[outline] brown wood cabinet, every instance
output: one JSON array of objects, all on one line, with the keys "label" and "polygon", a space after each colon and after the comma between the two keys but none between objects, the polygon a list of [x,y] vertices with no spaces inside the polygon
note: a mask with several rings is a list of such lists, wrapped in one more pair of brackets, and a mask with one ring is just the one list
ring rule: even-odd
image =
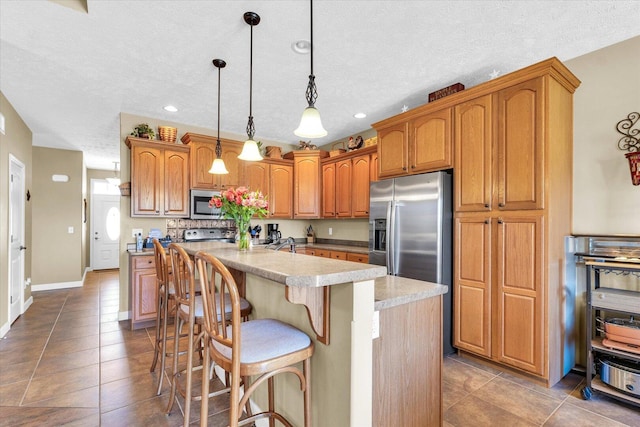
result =
[{"label": "brown wood cabinet", "polygon": [[323,218],[369,218],[369,192],[370,182],[377,178],[377,169],[372,167],[372,158],[377,159],[376,147],[374,146],[343,154],[330,158],[325,158],[322,162],[322,210]]},{"label": "brown wood cabinet", "polygon": [[565,329],[561,327],[563,312],[563,293],[564,237],[571,234],[572,130],[572,94],[580,83],[557,59],[553,58],[474,88],[468,94],[461,94],[454,108],[455,174],[454,207],[455,211],[454,272],[454,345],[464,353],[480,356],[531,375],[551,386],[565,375],[562,357]]},{"label": "brown wood cabinet", "polygon": [[446,169],[453,167],[452,114],[452,107],[441,110],[409,117],[405,119],[392,118],[374,125],[378,132],[379,179]]},{"label": "brown wood cabinet", "polygon": [[344,260],[355,262],[359,262],[363,263],[368,264],[368,254],[354,253],[350,252],[333,250],[317,248],[318,247],[303,247],[296,251],[299,253],[309,255],[335,259]]},{"label": "brown wood cabinet", "polygon": [[322,165],[322,218],[332,218],[336,216],[336,162],[329,162]]},{"label": "brown wood cabinet", "polygon": [[293,166],[290,161],[265,159],[264,161],[258,162],[246,162],[244,170],[244,175],[242,179],[243,184],[253,191],[260,190],[263,194],[267,195],[269,206],[269,212],[268,217],[273,218],[293,218],[293,200],[292,196],[293,180]]},{"label": "brown wood cabinet", "polygon": [[293,218],[293,193],[292,191],[294,179],[294,167],[290,164],[274,164],[270,164],[270,180],[269,205],[270,217],[275,218]]},{"label": "brown wood cabinet", "polygon": [[211,136],[192,133],[186,133],[181,139],[182,142],[189,145],[191,152],[191,188],[198,189],[222,190],[231,187],[236,187],[241,184],[241,178],[245,162],[241,161],[237,157],[241,152],[244,143],[225,139],[221,139],[221,156],[229,173],[222,175],[215,175],[208,172],[211,167],[213,161],[216,157],[215,152],[217,138]]},{"label": "brown wood cabinet", "polygon": [[289,159],[293,159],[294,181],[293,188],[293,194],[294,218],[319,218],[321,213],[321,187],[322,183],[321,170],[321,159],[328,156],[328,152],[319,150],[300,150],[285,154],[284,158]]},{"label": "brown wood cabinet", "polygon": [[369,263],[369,259],[368,254],[353,253],[347,252],[346,257],[347,261],[358,262],[367,264]]},{"label": "brown wood cabinet", "polygon": [[131,329],[136,329],[148,326],[155,322],[157,309],[158,293],[157,286],[155,262],[152,252],[147,255],[129,255],[130,287],[131,315]]},{"label": "brown wood cabinet", "polygon": [[160,143],[150,140],[128,137],[126,143],[131,149],[131,216],[185,217],[189,215],[189,147],[180,145]]}]

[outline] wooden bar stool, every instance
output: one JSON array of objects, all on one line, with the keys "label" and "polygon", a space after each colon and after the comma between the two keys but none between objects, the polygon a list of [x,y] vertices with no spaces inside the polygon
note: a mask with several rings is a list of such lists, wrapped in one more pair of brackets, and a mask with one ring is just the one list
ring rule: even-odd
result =
[{"label": "wooden bar stool", "polygon": [[[194,365],[193,361],[195,352],[202,348],[201,342],[203,335],[202,326],[204,322],[203,300],[201,295],[200,282],[196,283],[194,262],[180,245],[172,242],[169,246],[169,257],[171,261],[173,281],[174,285],[176,310],[174,324],[174,337],[182,337],[182,330],[186,325],[188,338],[187,361],[185,369],[186,379],[183,387],[179,380],[181,373],[178,369],[179,356],[183,354],[179,352],[179,339],[174,340],[173,360],[171,382],[171,389],[168,406],[166,412],[169,415],[177,398],[176,391],[184,397],[184,418],[183,425],[188,427],[192,400],[201,400],[201,395],[192,394],[192,383],[193,371],[204,367]],[[248,317],[252,309],[251,305],[243,298],[240,302],[242,306],[242,316]],[[225,315],[219,317],[226,318],[232,315],[229,302],[229,312],[223,311]],[[207,395],[214,396],[227,391],[224,390]],[[209,378],[209,363],[204,374]]]},{"label": "wooden bar stool", "polygon": [[174,336],[167,336],[168,318],[173,316],[175,312],[175,292],[170,270],[165,249],[160,243],[158,239],[154,238],[153,240],[157,282],[157,305],[156,328],[154,351],[154,357],[150,368],[150,372],[154,372],[159,358],[160,358],[160,373],[158,377],[158,382],[157,395],[161,395],[161,392],[167,356],[172,357],[173,353],[167,351],[166,345],[168,340],[172,340]]},{"label": "wooden bar stool", "polygon": [[[256,419],[269,418],[269,426],[275,426],[275,419],[287,426],[293,425],[275,409],[274,376],[283,373],[292,373],[298,377],[304,398],[304,427],[311,427],[310,392],[310,359],[314,350],[314,345],[308,335],[289,324],[273,319],[260,319],[241,322],[240,298],[236,284],[228,269],[216,258],[209,253],[197,252],[195,257],[201,288],[202,303],[204,307],[204,353],[202,387],[202,396],[209,395],[209,379],[206,373],[211,360],[230,374],[230,395],[229,426],[234,427],[253,423]],[[248,411],[246,418],[240,420],[243,406],[247,405],[252,394],[266,380],[268,389],[268,410],[255,414]],[[201,408],[201,426],[207,426],[208,400],[203,398]],[[231,300],[231,318],[217,315],[227,303],[226,294]],[[244,395],[240,398],[240,386],[244,387]],[[297,366],[298,362],[302,362],[302,371]],[[256,376],[251,384],[249,376]]]}]

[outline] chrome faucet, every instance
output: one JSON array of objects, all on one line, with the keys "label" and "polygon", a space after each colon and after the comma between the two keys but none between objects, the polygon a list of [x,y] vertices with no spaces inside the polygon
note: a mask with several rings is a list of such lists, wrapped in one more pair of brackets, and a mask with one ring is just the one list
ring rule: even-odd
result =
[{"label": "chrome faucet", "polygon": [[294,253],[296,252],[295,247],[295,239],[292,237],[288,237],[285,241],[272,248],[269,244],[268,248],[278,251],[284,247],[290,244],[290,248],[289,252]]}]

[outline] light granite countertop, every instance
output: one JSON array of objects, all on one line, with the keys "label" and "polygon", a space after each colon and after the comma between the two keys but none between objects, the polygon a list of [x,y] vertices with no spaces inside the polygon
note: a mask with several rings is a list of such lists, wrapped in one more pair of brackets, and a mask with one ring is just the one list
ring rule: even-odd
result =
[{"label": "light granite countertop", "polygon": [[387,275],[375,279],[375,302],[374,309],[377,311],[405,304],[424,299],[435,297],[444,294],[448,292],[448,286],[434,283],[395,276]]},{"label": "light granite countertop", "polygon": [[[375,279],[375,310],[380,310],[448,293],[448,287],[444,285],[395,276],[386,275],[386,267],[305,255],[267,249],[263,246],[253,247],[245,252],[238,251],[235,244],[216,242],[194,242],[180,244],[192,255],[201,250],[209,252],[220,259],[226,266],[291,286],[308,287],[328,286],[348,282]],[[129,251],[130,256],[153,255],[153,249],[145,249],[141,252]],[[336,250],[345,250],[343,245],[313,244],[312,246],[325,248],[330,247]]]},{"label": "light granite countertop", "polygon": [[218,242],[190,242],[181,244],[191,256],[199,251],[206,251],[217,257],[226,266],[280,283],[291,286],[304,287],[317,287],[328,286],[350,282],[355,282],[375,279],[386,275],[386,267],[319,257],[313,257],[301,254],[291,253],[283,250],[277,251],[258,246],[245,251],[238,251],[235,244]]}]

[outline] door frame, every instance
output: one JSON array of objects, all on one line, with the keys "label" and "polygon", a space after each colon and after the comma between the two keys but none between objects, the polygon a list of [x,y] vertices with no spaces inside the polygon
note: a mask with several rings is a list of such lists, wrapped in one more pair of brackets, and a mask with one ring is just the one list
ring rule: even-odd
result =
[{"label": "door frame", "polygon": [[[19,273],[18,271],[20,286],[19,297],[19,312],[15,318],[12,318],[11,301],[12,274],[13,274],[11,263],[11,249],[12,244],[10,235],[13,227],[13,222],[14,218],[13,211],[12,199],[11,195],[12,191],[18,191],[20,196],[20,202],[22,206],[22,216],[20,219],[20,240],[24,246],[25,240],[26,204],[25,192],[26,186],[26,168],[25,164],[12,154],[9,154],[8,180],[9,184],[8,217],[8,261],[7,272],[8,286],[7,293],[8,315],[8,323],[9,327],[25,310],[24,296],[25,286],[25,252],[20,250]],[[21,170],[21,188],[15,190],[11,184],[12,174],[15,166]]]},{"label": "door frame", "polygon": [[[90,246],[89,250],[90,250],[89,262],[91,271],[95,270],[95,264],[94,260],[95,254],[95,249],[94,245],[95,241],[93,237],[95,232],[95,225],[94,216],[96,211],[95,208],[95,199],[94,186],[96,182],[107,182],[106,180],[98,178],[92,178],[90,181],[90,215],[88,215],[88,220],[90,221],[89,234]],[[121,229],[119,241],[122,239]],[[118,258],[118,269],[119,267],[120,261]],[[111,196],[118,196],[118,194],[114,194]],[[108,195],[106,194],[102,194],[99,196]]]}]

